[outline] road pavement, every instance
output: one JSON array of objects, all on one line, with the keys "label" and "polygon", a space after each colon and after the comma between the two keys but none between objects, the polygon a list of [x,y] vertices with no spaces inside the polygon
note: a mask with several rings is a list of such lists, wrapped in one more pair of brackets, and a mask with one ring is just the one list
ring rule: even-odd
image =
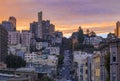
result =
[{"label": "road pavement", "polygon": [[72,62],[71,64],[72,59],[71,58],[70,59],[71,55],[69,50],[65,50],[64,53],[64,61],[63,65],[61,69],[61,79],[57,79],[57,81],[72,81],[70,75],[71,77],[70,73],[70,70],[72,66]]}]

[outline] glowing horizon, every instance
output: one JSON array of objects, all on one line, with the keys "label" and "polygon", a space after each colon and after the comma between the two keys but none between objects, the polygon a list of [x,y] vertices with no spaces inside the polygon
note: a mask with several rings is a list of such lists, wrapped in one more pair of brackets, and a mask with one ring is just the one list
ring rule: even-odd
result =
[{"label": "glowing horizon", "polygon": [[[28,29],[29,29],[29,23],[34,22],[32,21],[37,21],[37,13],[40,11],[44,12],[43,13],[43,20],[50,20],[51,22],[51,23],[55,25],[55,30],[58,30],[63,32],[64,36],[68,36],[69,35],[73,33],[71,32],[76,32],[79,26],[81,26],[84,30],[84,32],[87,28],[94,31],[98,34],[102,34],[112,32],[114,31],[115,27],[117,21],[120,20],[119,16],[120,12],[118,9],[120,8],[119,5],[120,0],[115,1],[113,0],[109,0],[109,4],[107,0],[102,1],[90,0],[69,0],[60,0],[62,1],[54,0],[48,0],[50,1],[42,0],[10,0],[12,1],[4,0],[0,0],[0,12],[1,10],[0,19],[0,23],[5,20],[8,20],[9,16],[13,16],[16,17],[17,21],[17,30]],[[106,4],[107,2],[107,6]]]}]

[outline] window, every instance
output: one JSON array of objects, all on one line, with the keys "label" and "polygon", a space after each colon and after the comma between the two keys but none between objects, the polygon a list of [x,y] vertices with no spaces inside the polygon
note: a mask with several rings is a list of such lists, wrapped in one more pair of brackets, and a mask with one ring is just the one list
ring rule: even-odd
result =
[{"label": "window", "polygon": [[116,62],[116,58],[117,57],[113,56],[113,62]]},{"label": "window", "polygon": [[87,64],[88,66],[87,61],[85,65],[87,66]]},{"label": "window", "polygon": [[86,71],[86,75],[88,73],[87,69]]},{"label": "window", "polygon": [[115,52],[112,53],[115,54]]},{"label": "window", "polygon": [[116,81],[116,77],[114,75],[112,81]]}]

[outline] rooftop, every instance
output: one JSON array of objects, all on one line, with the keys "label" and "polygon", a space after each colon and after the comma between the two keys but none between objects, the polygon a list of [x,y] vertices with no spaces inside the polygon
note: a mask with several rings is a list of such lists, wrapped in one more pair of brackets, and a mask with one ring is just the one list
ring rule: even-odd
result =
[{"label": "rooftop", "polygon": [[16,71],[27,72],[35,72],[35,68],[20,68],[16,69]]}]

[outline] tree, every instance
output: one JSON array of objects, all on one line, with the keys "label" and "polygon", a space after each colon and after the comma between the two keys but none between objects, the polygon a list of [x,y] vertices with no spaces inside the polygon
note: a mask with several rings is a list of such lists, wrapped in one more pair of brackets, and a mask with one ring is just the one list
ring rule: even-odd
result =
[{"label": "tree", "polygon": [[108,39],[116,38],[115,34],[110,32],[107,36],[107,40]]},{"label": "tree", "polygon": [[90,34],[91,37],[95,37],[96,35],[97,34],[93,31],[91,31]]},{"label": "tree", "polygon": [[88,28],[86,31],[87,36],[88,34],[88,37],[90,32]]},{"label": "tree", "polygon": [[75,43],[74,48],[74,50],[79,50],[83,51],[84,49],[84,45],[80,43]]},{"label": "tree", "polygon": [[94,46],[89,44],[85,44],[75,43],[74,46],[74,50],[87,51],[85,52],[93,53],[94,49]]},{"label": "tree", "polygon": [[65,38],[65,36],[62,40],[62,46],[61,47],[62,51],[70,49],[69,50],[73,49],[72,48],[72,39],[70,38]]},{"label": "tree", "polygon": [[58,65],[61,66],[63,64],[64,56],[60,54],[61,55],[57,55],[58,59]]},{"label": "tree", "polygon": [[91,53],[93,53],[94,49],[94,46],[90,44],[84,44],[83,49],[84,47],[84,51]]},{"label": "tree", "polygon": [[43,76],[41,80],[42,81],[55,81],[53,80],[47,76]]},{"label": "tree", "polygon": [[10,54],[11,55],[7,55],[5,60],[5,64],[6,63],[8,68],[16,68],[25,67],[26,66],[26,62],[19,56],[14,55]]},{"label": "tree", "polygon": [[66,45],[68,45],[68,49],[71,50],[72,50],[73,45],[72,44],[72,39],[69,38],[68,40],[68,44]]},{"label": "tree", "polygon": [[78,41],[81,45],[82,43],[83,45],[84,37],[83,31],[81,27],[79,27],[78,32]]}]

